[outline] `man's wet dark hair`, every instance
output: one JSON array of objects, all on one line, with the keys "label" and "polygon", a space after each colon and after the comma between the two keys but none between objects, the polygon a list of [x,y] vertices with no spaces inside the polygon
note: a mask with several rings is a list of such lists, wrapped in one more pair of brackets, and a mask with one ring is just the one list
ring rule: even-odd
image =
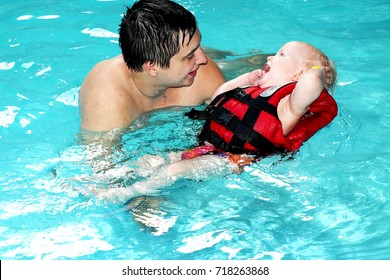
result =
[{"label": "man's wet dark hair", "polygon": [[136,71],[142,71],[142,65],[149,61],[158,65],[163,68],[169,68],[170,59],[180,51],[180,43],[183,47],[187,36],[191,40],[197,29],[197,23],[193,14],[182,6],[172,1],[166,0],[138,0],[131,7],[127,7],[126,13],[122,19],[119,30],[119,42],[124,60],[129,69]]}]

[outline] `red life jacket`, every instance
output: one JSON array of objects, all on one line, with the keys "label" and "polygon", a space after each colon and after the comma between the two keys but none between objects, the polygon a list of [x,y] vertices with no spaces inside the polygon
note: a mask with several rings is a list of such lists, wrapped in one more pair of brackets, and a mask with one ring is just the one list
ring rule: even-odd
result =
[{"label": "red life jacket", "polygon": [[205,110],[206,115],[202,117],[202,112],[194,110],[188,114],[190,118],[207,119],[198,137],[200,143],[208,142],[212,144],[218,149],[235,153],[252,153],[260,155],[266,155],[278,152],[295,151],[301,147],[302,143],[306,141],[320,129],[328,124],[334,119],[337,114],[337,105],[334,99],[329,94],[325,88],[317,99],[311,104],[308,111],[288,135],[284,136],[283,132],[282,125],[277,115],[277,107],[280,100],[294,90],[296,83],[292,83],[281,86],[277,86],[263,89],[256,86],[249,87],[244,89],[238,88],[219,95]]}]

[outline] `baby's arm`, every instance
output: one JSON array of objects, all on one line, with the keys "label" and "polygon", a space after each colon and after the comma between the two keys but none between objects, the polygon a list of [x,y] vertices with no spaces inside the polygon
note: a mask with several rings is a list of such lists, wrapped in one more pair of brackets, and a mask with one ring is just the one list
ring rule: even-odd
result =
[{"label": "baby's arm", "polygon": [[226,82],[219,87],[214,94],[212,98],[212,100],[217,96],[222,93],[234,89],[238,87],[242,87],[246,86],[257,85],[259,80],[263,74],[263,70],[259,69],[246,73]]},{"label": "baby's arm", "polygon": [[291,95],[289,95],[282,99],[278,108],[278,115],[283,125],[283,131],[286,136],[294,127],[298,123],[301,118],[307,111],[311,103],[315,101],[319,97],[325,86],[325,73],[326,69],[322,67],[315,66],[302,74],[299,79],[296,86]]},{"label": "baby's arm", "polygon": [[311,103],[315,101],[318,98],[325,86],[325,69],[319,66],[315,66],[307,71],[300,77],[294,90],[292,93],[289,101],[292,113],[293,113],[300,117],[307,111]]}]

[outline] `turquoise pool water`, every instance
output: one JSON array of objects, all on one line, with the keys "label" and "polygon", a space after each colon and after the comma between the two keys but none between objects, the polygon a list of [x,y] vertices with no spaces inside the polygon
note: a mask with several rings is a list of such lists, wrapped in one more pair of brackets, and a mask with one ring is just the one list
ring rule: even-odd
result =
[{"label": "turquoise pool water", "polygon": [[[80,175],[91,174],[90,162],[106,160],[99,157],[99,147],[79,145],[76,138],[80,121],[77,106],[78,89],[88,71],[97,61],[119,54],[116,34],[124,5],[133,1],[36,1],[1,2],[0,7],[0,168],[0,259],[7,259],[244,259],[390,259],[390,117],[390,87],[388,81],[390,70],[388,47],[390,43],[390,3],[386,1],[304,1],[230,0],[178,1],[196,14],[203,36],[203,45],[220,50],[232,51],[242,56],[230,56],[218,61],[222,67],[225,60],[234,60],[252,52],[272,53],[289,40],[302,40],[318,46],[335,61],[339,72],[339,86],[334,94],[340,110],[336,119],[307,142],[291,161],[271,157],[251,166],[242,174],[201,181],[182,180],[164,190],[157,198],[145,198],[138,207],[130,210],[123,206],[105,203],[78,193],[89,184],[109,185],[115,183],[130,184],[132,177],[121,178],[120,166],[147,153],[164,155],[169,151],[188,148],[195,144],[195,135],[201,124],[183,118],[184,107],[155,113],[140,119],[122,139],[121,148],[108,159],[113,165],[112,174],[92,179],[80,179]],[[227,69],[227,77],[236,74]]]}]

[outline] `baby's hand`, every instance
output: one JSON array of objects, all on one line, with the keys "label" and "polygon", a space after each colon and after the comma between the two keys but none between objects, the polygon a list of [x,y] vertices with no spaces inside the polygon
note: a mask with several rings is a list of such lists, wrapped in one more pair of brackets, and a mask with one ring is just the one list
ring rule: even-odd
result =
[{"label": "baby's hand", "polygon": [[257,69],[249,73],[248,74],[248,80],[249,84],[255,86],[259,86],[259,83],[261,78],[264,73],[264,71],[260,69]]},{"label": "baby's hand", "polygon": [[333,78],[333,74],[330,67],[317,66],[313,66],[310,70],[315,69],[317,69],[321,71],[322,77],[325,84],[325,86],[327,89],[332,82]]}]

